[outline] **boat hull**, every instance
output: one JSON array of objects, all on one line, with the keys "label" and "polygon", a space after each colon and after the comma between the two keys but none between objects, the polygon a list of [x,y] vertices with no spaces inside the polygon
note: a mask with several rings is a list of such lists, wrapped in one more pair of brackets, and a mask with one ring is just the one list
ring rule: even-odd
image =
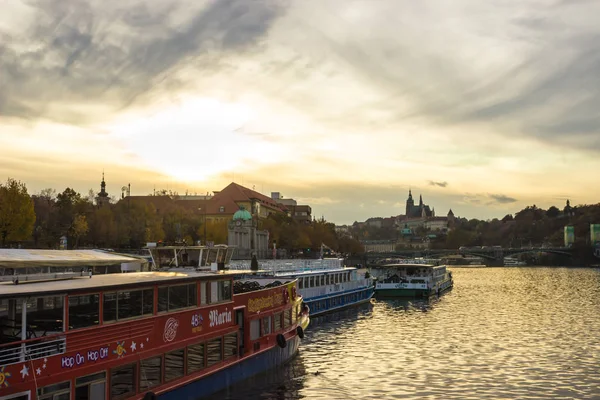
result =
[{"label": "boat hull", "polygon": [[407,288],[392,288],[388,287],[384,288],[375,288],[375,298],[429,298],[433,296],[439,295],[449,290],[453,287],[453,282],[451,281],[441,283],[438,287],[433,289]]},{"label": "boat hull", "polygon": [[325,296],[316,297],[311,299],[304,299],[304,303],[308,305],[310,309],[310,313],[311,317],[322,315],[361,305],[370,301],[374,294],[374,287],[370,286],[354,290],[332,294]]},{"label": "boat hull", "polygon": [[285,363],[294,357],[298,351],[300,339],[297,335],[288,340],[285,348],[281,348],[276,346],[241,361],[200,379],[189,383],[185,385],[171,390],[157,397],[161,400],[196,400],[202,397],[208,396],[226,388],[234,384],[250,378],[256,375],[267,371]]}]

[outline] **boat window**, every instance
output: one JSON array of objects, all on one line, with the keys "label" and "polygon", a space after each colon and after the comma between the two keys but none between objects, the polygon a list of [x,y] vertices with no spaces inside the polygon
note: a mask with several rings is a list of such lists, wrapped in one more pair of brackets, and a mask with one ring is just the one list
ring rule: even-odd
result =
[{"label": "boat window", "polygon": [[205,281],[201,282],[200,283],[200,301],[201,305],[206,305],[208,301],[208,289],[207,282]]},{"label": "boat window", "polygon": [[188,346],[187,351],[187,373],[189,374],[200,370],[205,367],[205,347],[204,343],[197,344]]},{"label": "boat window", "polygon": [[182,377],[184,374],[184,349],[182,348],[165,354],[165,381],[170,381]]},{"label": "boat window", "polygon": [[74,296],[70,295],[68,299],[69,309],[69,330],[70,330],[94,326],[99,324],[99,294],[87,294],[83,295],[78,295]]},{"label": "boat window", "polygon": [[[62,296],[47,297],[32,297],[27,299],[26,305],[27,309],[26,314],[26,333],[27,339],[42,337],[63,331],[63,315],[64,309]],[[15,309],[16,311],[14,325],[19,328],[22,325],[21,320],[23,301],[19,299],[16,300]]]},{"label": "boat window", "polygon": [[323,275],[321,275],[321,284],[322,286],[326,285],[326,277]]},{"label": "boat window", "polygon": [[296,322],[298,313],[299,311],[299,304],[297,304],[293,307],[292,312],[292,324],[294,324]]},{"label": "boat window", "polygon": [[153,289],[144,289],[140,290],[134,290],[103,293],[103,321],[107,322],[112,321],[138,317],[145,315],[149,315],[153,314],[153,306],[154,296]]},{"label": "boat window", "polygon": [[150,388],[161,384],[161,375],[162,357],[158,356],[140,361],[140,376],[139,387],[140,391],[144,391]]},{"label": "boat window", "polygon": [[274,331],[277,331],[281,329],[282,327],[282,313],[278,313],[274,315]]},{"label": "boat window", "polygon": [[207,366],[209,367],[218,363],[222,361],[223,357],[222,356],[222,338],[219,337],[208,341],[207,344]]},{"label": "boat window", "polygon": [[70,381],[66,381],[61,383],[50,385],[37,389],[38,394],[37,398],[40,400],[70,400]]},{"label": "boat window", "polygon": [[236,331],[231,333],[224,336],[224,355],[225,359],[232,357],[237,355],[238,340],[238,336]]},{"label": "boat window", "polygon": [[197,289],[195,283],[180,285],[159,287],[158,311],[161,312],[170,311],[195,306],[197,305]]},{"label": "boat window", "polygon": [[299,278],[298,281],[298,287],[299,289],[303,289],[303,278]]},{"label": "boat window", "polygon": [[291,309],[288,309],[284,311],[284,328],[286,328],[290,326],[291,324],[291,316],[292,312]]},{"label": "boat window", "polygon": [[230,301],[232,297],[231,282],[230,280],[222,280],[218,281],[210,281],[211,286],[210,295],[210,303],[216,303],[226,301]]},{"label": "boat window", "polygon": [[262,335],[260,336],[265,336],[271,333],[271,318],[269,315],[268,317],[264,317],[262,320]]},{"label": "boat window", "polygon": [[255,340],[259,338],[260,336],[260,319],[254,319],[250,321],[250,340]]},{"label": "boat window", "polygon": [[99,373],[82,377],[76,379],[76,387],[75,396],[76,400],[101,400],[105,399],[106,373],[104,372]]},{"label": "boat window", "polygon": [[308,279],[310,279],[310,283],[309,287],[311,287],[311,288],[315,286],[314,283],[314,276],[312,276]]},{"label": "boat window", "polygon": [[110,391],[111,389],[111,400],[129,394],[135,393],[136,368],[136,364],[131,364],[111,370]]}]

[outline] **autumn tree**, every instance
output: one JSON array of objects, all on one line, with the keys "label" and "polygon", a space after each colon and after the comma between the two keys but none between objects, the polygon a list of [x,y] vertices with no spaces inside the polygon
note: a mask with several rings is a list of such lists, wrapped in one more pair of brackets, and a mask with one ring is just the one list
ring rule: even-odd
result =
[{"label": "autumn tree", "polygon": [[5,185],[0,184],[0,233],[2,245],[4,247],[7,241],[15,242],[30,239],[36,218],[33,205],[33,202],[28,194],[25,184],[10,178],[9,177]]},{"label": "autumn tree", "polygon": [[71,236],[75,238],[75,243],[74,248],[77,248],[79,243],[79,239],[83,236],[88,233],[89,229],[87,221],[86,216],[78,213],[75,217],[71,226],[70,232]]}]

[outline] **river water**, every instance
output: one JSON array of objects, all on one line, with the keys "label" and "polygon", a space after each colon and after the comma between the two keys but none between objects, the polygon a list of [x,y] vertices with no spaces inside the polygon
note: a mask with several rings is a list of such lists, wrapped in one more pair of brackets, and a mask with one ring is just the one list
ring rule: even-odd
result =
[{"label": "river water", "polygon": [[569,268],[456,268],[452,269],[455,283],[453,290],[431,301],[393,301],[373,300],[370,305],[312,320],[297,357],[286,366],[219,393],[214,399],[389,399],[483,399],[600,398],[600,270]]}]

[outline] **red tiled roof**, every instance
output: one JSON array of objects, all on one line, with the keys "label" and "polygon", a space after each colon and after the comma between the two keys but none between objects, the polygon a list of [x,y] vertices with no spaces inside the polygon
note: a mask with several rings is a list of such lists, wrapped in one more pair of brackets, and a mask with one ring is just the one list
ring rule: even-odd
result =
[{"label": "red tiled roof", "polygon": [[[238,202],[250,202],[253,200],[257,200],[262,204],[268,207],[282,212],[286,211],[285,206],[277,203],[272,199],[260,193],[232,182],[232,183],[220,191],[216,192],[214,196],[208,201],[206,213],[209,214],[218,214],[220,207],[225,207],[225,214],[231,214],[239,209]],[[199,202],[202,204],[205,202],[201,201]]]}]

